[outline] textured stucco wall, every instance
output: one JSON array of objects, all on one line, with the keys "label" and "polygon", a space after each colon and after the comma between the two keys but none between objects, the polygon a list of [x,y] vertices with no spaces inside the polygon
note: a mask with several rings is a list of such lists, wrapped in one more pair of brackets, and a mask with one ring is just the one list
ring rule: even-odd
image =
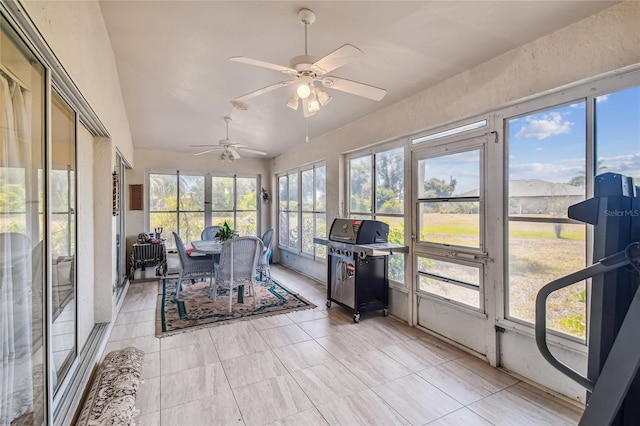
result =
[{"label": "textured stucco wall", "polygon": [[[77,186],[77,228],[82,231],[78,233],[77,249],[78,281],[77,300],[78,318],[82,320],[78,321],[78,346],[82,348],[94,326],[94,304],[95,300],[94,295],[95,278],[94,263],[94,234],[93,230],[94,212],[94,200],[93,179],[78,179]],[[78,176],[93,176],[93,157],[94,153],[93,136],[81,125],[78,133],[77,170]]]},{"label": "textured stucco wall", "polygon": [[[93,194],[94,214],[93,218],[94,248],[94,262],[95,322],[111,322],[115,317],[115,295],[112,290],[113,283],[116,278],[115,257],[115,240],[116,230],[115,220],[112,214],[112,188],[113,154],[111,141],[106,138],[94,138],[93,172]],[[82,237],[79,230],[79,237]]]},{"label": "textured stucco wall", "polygon": [[84,0],[82,1],[23,1],[22,5],[67,72],[107,129],[115,146],[132,165],[134,161],[131,134],[122,95],[114,56],[98,1]]}]

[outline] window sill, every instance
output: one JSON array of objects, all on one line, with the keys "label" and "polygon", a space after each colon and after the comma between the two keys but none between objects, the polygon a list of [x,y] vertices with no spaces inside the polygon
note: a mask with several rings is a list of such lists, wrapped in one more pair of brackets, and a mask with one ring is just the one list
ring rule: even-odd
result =
[{"label": "window sill", "polygon": [[[547,342],[551,345],[583,354],[587,354],[588,350],[586,343],[580,341],[576,338],[567,337],[554,333],[547,333]],[[507,319],[502,319],[497,321],[497,325],[508,331],[514,332],[531,338],[535,340],[535,330],[533,325],[528,325]]]}]

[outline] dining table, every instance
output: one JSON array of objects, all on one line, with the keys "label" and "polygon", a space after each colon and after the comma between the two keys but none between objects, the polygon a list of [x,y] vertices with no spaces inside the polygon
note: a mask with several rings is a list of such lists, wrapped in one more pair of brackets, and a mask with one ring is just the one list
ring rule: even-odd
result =
[{"label": "dining table", "polygon": [[218,240],[196,240],[190,242],[195,252],[205,254],[220,255],[222,248],[223,243]]},{"label": "dining table", "polygon": [[[209,254],[213,255],[213,262],[218,263],[220,258],[220,254],[222,250],[223,242],[216,240],[195,240],[190,242],[195,252],[190,255],[202,255]],[[242,286],[238,286],[238,294],[237,303],[244,303],[244,285],[240,285]]]}]

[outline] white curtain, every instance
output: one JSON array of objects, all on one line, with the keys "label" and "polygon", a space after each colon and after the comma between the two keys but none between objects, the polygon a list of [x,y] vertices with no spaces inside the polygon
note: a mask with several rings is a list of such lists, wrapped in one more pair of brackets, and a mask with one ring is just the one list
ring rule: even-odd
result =
[{"label": "white curtain", "polygon": [[[23,87],[0,74],[0,150],[1,185],[5,196],[0,198],[0,300],[0,347],[2,355],[2,363],[0,373],[0,425],[9,425],[21,417],[23,422],[33,410],[34,393],[33,346],[32,335],[33,329],[32,310],[41,311],[42,306],[32,307],[34,277],[32,249],[32,238],[39,238],[39,230],[33,228],[30,200],[32,192],[30,185],[32,168],[29,108],[30,95]],[[35,259],[37,266],[36,276],[42,273],[41,251]],[[25,212],[24,219],[16,219],[20,211]]]}]

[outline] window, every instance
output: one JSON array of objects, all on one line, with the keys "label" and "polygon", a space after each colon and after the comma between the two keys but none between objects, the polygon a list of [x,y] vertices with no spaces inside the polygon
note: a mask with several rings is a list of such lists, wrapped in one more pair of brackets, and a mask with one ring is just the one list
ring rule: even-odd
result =
[{"label": "window", "polygon": [[[480,249],[480,195],[479,191],[481,187],[480,176],[480,164],[481,152],[479,148],[473,150],[420,160],[418,166],[419,185],[418,189],[419,207],[419,241],[438,244],[474,248]],[[444,179],[443,176],[448,176],[449,180]]]},{"label": "window", "polygon": [[486,120],[481,120],[476,122],[460,126],[447,130],[434,133],[418,138],[412,140],[412,144],[418,144],[431,141],[472,131],[478,129],[486,128],[488,124]]},{"label": "window", "polygon": [[[405,172],[404,159],[404,148],[394,148],[370,154],[354,156],[348,159],[349,205],[348,217],[359,219],[372,219],[382,221],[389,224],[389,242],[404,245],[404,176]],[[404,284],[405,254],[396,254],[389,257],[389,280]]]},{"label": "window", "polygon": [[163,228],[164,237],[168,240],[167,246],[173,246],[171,232],[176,232],[185,242],[199,240],[204,227],[211,225],[221,225],[226,221],[239,235],[258,236],[258,178],[254,176],[215,176],[208,174],[200,175],[177,172],[175,173],[149,173],[149,229]]},{"label": "window", "polygon": [[440,146],[418,151],[414,154],[415,158],[417,229],[416,248],[417,262],[417,291],[484,313],[484,266],[481,260],[487,254],[485,241],[484,222],[485,178],[484,180],[486,138],[480,138],[463,139]]},{"label": "window", "polygon": [[[619,173],[634,178],[637,186],[640,175],[640,125],[637,118],[640,114],[640,86],[583,99],[568,105],[559,106],[520,117],[513,117],[507,121],[509,172],[508,272],[507,317],[532,324],[535,318],[533,301],[540,287],[552,280],[582,268],[588,264],[587,251],[586,225],[567,219],[567,208],[586,198],[589,178],[607,172]],[[586,339],[586,316],[587,286],[581,282],[554,293],[549,297],[548,328],[580,339]],[[588,163],[586,153],[592,150],[595,154],[593,163]],[[590,109],[594,116],[593,125],[587,119]],[[594,135],[593,144],[587,136],[591,129]]]},{"label": "window", "polygon": [[231,227],[237,231],[239,235],[256,236],[258,231],[257,226],[257,212],[258,208],[257,193],[257,179],[254,177],[216,177],[211,177],[212,183],[212,194],[211,196],[212,214],[211,224],[216,225],[223,224],[226,220]]},{"label": "window", "polygon": [[615,92],[595,98],[595,128],[596,150],[596,161],[593,174],[598,175],[605,172],[618,173],[635,178],[635,185],[640,185],[640,119],[640,86]]},{"label": "window", "polygon": [[287,248],[317,258],[326,258],[326,246],[312,243],[315,237],[323,237],[327,235],[326,224],[326,169],[324,165],[319,164],[301,170],[289,172],[278,177],[279,212],[278,221],[279,237],[278,241],[281,248]]},{"label": "window", "polygon": [[[507,317],[529,323],[535,323],[535,298],[539,289],[549,282],[586,266],[586,225],[574,222],[567,218],[567,207],[585,199],[586,147],[586,102],[582,100],[569,105],[560,106],[507,120],[508,156],[508,267]],[[586,323],[586,284],[581,282],[554,293],[549,297],[548,328],[584,339]]]},{"label": "window", "polygon": [[317,236],[326,236],[326,205],[325,183],[326,179],[325,172],[325,166],[305,170],[301,172],[301,208],[302,238],[301,252],[322,258],[326,258],[326,246],[322,245],[317,245],[313,243],[313,238]]},{"label": "window", "polygon": [[442,261],[422,256],[419,256],[417,264],[418,268],[418,290],[428,292],[439,296],[448,301],[452,301],[467,305],[477,309],[481,308],[480,294],[482,279],[482,270],[480,265],[468,265],[447,261]]},{"label": "window", "polygon": [[204,180],[204,176],[199,176],[179,175],[178,196],[178,223],[179,235],[186,241],[196,240],[200,238],[201,233],[204,228]]}]

